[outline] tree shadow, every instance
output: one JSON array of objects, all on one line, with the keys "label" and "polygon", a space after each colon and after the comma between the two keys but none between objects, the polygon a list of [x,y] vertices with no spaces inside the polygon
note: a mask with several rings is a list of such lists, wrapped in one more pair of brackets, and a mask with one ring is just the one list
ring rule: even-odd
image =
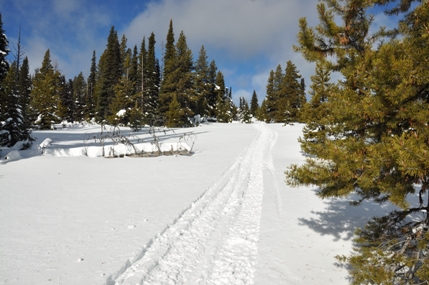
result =
[{"label": "tree shadow", "polygon": [[[300,225],[306,226],[318,233],[322,235],[329,235],[333,237],[335,241],[342,240],[351,240],[353,237],[356,229],[364,226],[373,216],[382,216],[392,211],[395,207],[387,204],[381,205],[371,201],[364,201],[360,206],[352,206],[349,202],[353,200],[353,196],[349,198],[333,198],[324,200],[326,207],[324,211],[311,211],[313,217],[307,218],[299,218]],[[318,192],[318,188],[312,191]]]}]

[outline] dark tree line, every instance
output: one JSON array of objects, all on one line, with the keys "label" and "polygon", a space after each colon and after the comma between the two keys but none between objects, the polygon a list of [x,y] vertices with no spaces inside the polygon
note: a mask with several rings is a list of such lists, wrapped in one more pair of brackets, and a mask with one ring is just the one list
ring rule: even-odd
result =
[{"label": "dark tree line", "polygon": [[164,124],[171,127],[191,126],[191,118],[198,114],[204,117],[215,118],[221,122],[231,122],[237,109],[232,102],[231,88],[226,88],[223,74],[218,69],[214,60],[209,62],[206,50],[203,45],[195,62],[183,30],[176,41],[171,20],[167,35],[162,67],[155,53],[155,34],[151,34],[148,39],[143,38],[140,48],[127,46],[127,39],[125,35],[119,40],[116,29],[112,27],[108,35],[106,47],[98,60],[95,51],[92,56],[89,76],[85,78],[82,72],[73,78],[67,80],[57,67],[52,65],[50,51],[46,51],[41,68],[36,70],[34,76],[30,76],[28,68],[28,58],[23,58],[24,52],[19,41],[15,62],[9,63],[6,58],[9,53],[9,43],[3,30],[0,17],[0,107],[1,137],[3,146],[12,146],[18,141],[31,139],[29,132],[30,126],[48,130],[53,124],[63,121],[91,121],[120,125],[130,126],[135,130],[157,118],[164,118]]}]

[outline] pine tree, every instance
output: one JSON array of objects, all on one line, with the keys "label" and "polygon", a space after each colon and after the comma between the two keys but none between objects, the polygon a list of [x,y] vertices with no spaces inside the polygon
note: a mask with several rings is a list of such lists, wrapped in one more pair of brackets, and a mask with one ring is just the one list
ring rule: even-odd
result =
[{"label": "pine tree", "polygon": [[89,108],[88,107],[91,103],[89,99],[88,93],[88,89],[87,84],[82,72],[80,72],[78,76],[74,78],[72,84],[69,83],[69,91],[72,91],[73,97],[74,106],[74,110],[73,119],[77,121],[82,121],[89,117],[86,113]]},{"label": "pine tree", "polygon": [[[356,232],[358,246],[355,253],[348,257],[340,257],[341,261],[351,263],[350,272],[353,284],[429,284],[429,240],[428,225],[429,201],[423,200],[429,185],[429,169],[427,156],[429,152],[427,111],[429,107],[429,65],[422,59],[429,58],[429,39],[427,27],[421,23],[429,23],[429,6],[426,2],[411,7],[412,0],[394,1],[377,0],[371,1],[345,1],[340,3],[334,0],[321,2],[318,6],[321,22],[317,29],[309,28],[305,19],[300,19],[299,45],[295,47],[308,60],[318,63],[329,71],[342,73],[343,80],[334,84],[325,103],[330,113],[322,122],[324,129],[316,132],[328,132],[330,137],[315,143],[320,147],[307,147],[315,142],[305,138],[300,144],[315,158],[309,158],[302,166],[292,165],[287,172],[288,182],[293,185],[310,184],[319,186],[319,194],[321,198],[354,195],[360,198],[352,204],[358,205],[365,200],[371,199],[382,204],[388,202],[396,205],[399,209],[381,217],[373,218],[367,225]],[[370,34],[373,19],[367,10],[389,2],[396,3],[396,7],[388,12],[393,13],[408,12],[395,30],[389,31],[384,28]],[[314,93],[322,98],[324,91],[315,88]],[[335,23],[335,19],[342,19],[342,24]],[[401,37],[391,38],[393,34]],[[327,55],[332,56],[328,62]]]},{"label": "pine tree", "polygon": [[50,50],[48,49],[45,54],[40,70],[36,70],[33,82],[33,87],[31,91],[31,107],[38,117],[37,123],[41,129],[51,129],[51,124],[57,122],[59,118],[56,113],[57,107],[60,103],[59,96],[59,88],[60,90],[59,81],[60,73],[52,67],[50,56]]},{"label": "pine tree", "polygon": [[240,121],[247,124],[251,123],[251,119],[252,117],[251,115],[249,106],[246,99],[244,97],[240,97],[239,112],[238,116]]},{"label": "pine tree", "polygon": [[216,90],[217,94],[216,109],[215,116],[216,114],[217,121],[227,123],[232,121],[233,116],[231,111],[230,101],[228,95],[228,88],[225,87],[224,77],[222,72],[218,70],[216,77]]},{"label": "pine tree", "polygon": [[285,98],[286,96],[283,89],[284,79],[285,76],[283,72],[280,63],[276,68],[275,72],[272,70],[268,79],[267,87],[267,98],[266,96],[268,122],[284,122],[285,118],[285,114],[288,102]]},{"label": "pine tree", "polygon": [[[121,38],[120,45],[119,43],[120,57],[120,61],[123,65],[124,63],[127,56],[128,51],[126,50],[128,49],[127,45],[127,41],[128,41],[125,34],[123,34]],[[122,69],[124,69],[124,68],[122,65]]]},{"label": "pine tree", "polygon": [[172,20],[170,20],[170,24],[166,39],[165,52],[163,60],[163,74],[160,91],[159,98],[159,104],[160,102],[159,110],[161,115],[165,116],[169,109],[169,106],[176,88],[175,81],[173,74],[177,67],[177,53],[174,42],[175,43]]},{"label": "pine tree", "polygon": [[278,99],[278,111],[276,119],[277,122],[283,122],[287,123],[299,121],[299,113],[300,109],[306,101],[304,92],[303,87],[301,83],[301,76],[297,70],[295,65],[289,60],[287,63],[285,73],[283,77],[283,81],[280,88]]},{"label": "pine tree", "polygon": [[260,109],[259,107],[256,115],[257,119],[261,121],[266,122],[268,121],[268,117],[267,115],[268,113],[266,100],[264,99],[261,104]]},{"label": "pine tree", "polygon": [[216,84],[217,68],[216,64],[214,60],[212,60],[209,67],[209,83],[212,87],[207,97],[207,116],[211,117],[215,117],[216,115],[216,109],[217,93]]},{"label": "pine tree", "polygon": [[207,60],[208,57],[205,49],[203,44],[200,50],[198,58],[195,65],[195,71],[196,75],[195,82],[195,90],[197,94],[197,104],[196,113],[202,115],[210,115],[209,107],[209,103],[208,103],[211,98],[214,89],[214,85],[210,77],[210,67]]},{"label": "pine tree", "polygon": [[112,115],[112,110],[108,109],[114,97],[114,88],[123,74],[122,67],[120,45],[119,45],[117,33],[112,25],[112,27],[109,34],[106,48],[101,57],[100,56],[98,71],[99,75],[97,81],[96,93],[97,101],[97,116],[99,120],[103,120]]},{"label": "pine tree", "polygon": [[18,91],[19,97],[19,103],[21,107],[22,116],[23,116],[24,123],[27,129],[31,127],[31,119],[29,107],[30,103],[32,83],[31,78],[29,71],[29,62],[27,57],[25,57],[22,63],[21,67],[19,71]]},{"label": "pine tree", "polygon": [[146,93],[145,91],[146,87],[146,83],[148,76],[148,69],[146,68],[147,56],[146,41],[145,37],[143,37],[140,50],[140,53],[138,57],[137,79],[136,82],[137,87],[136,88],[137,92],[139,95],[138,102],[139,100],[139,106],[143,113],[145,113],[145,103],[146,99],[145,97]]},{"label": "pine tree", "polygon": [[176,99],[180,104],[183,111],[183,115],[180,121],[185,125],[190,125],[189,121],[188,119],[194,116],[198,101],[198,97],[195,91],[194,86],[194,72],[193,58],[192,51],[188,47],[186,40],[183,30],[179,36],[176,46],[177,54],[177,69],[173,72],[173,76],[176,80]]},{"label": "pine tree", "polygon": [[258,102],[258,98],[255,90],[254,89],[252,96],[250,106],[250,114],[254,117],[256,117],[257,112],[259,108]]},{"label": "pine tree", "polygon": [[6,76],[9,69],[9,63],[6,59],[7,56],[10,51],[8,47],[9,43],[6,35],[4,30],[3,29],[3,25],[1,13],[0,14],[0,81],[1,83]]},{"label": "pine tree", "polygon": [[4,120],[4,115],[6,111],[6,98],[7,96],[3,89],[3,81],[6,77],[9,69],[9,63],[6,58],[8,54],[10,51],[8,47],[9,43],[6,35],[4,30],[3,29],[3,25],[1,13],[0,14],[0,122]]},{"label": "pine tree", "polygon": [[73,81],[71,80],[67,81],[64,75],[60,75],[57,79],[58,83],[57,86],[59,86],[58,92],[59,98],[59,104],[57,108],[56,114],[61,120],[71,122],[75,121],[76,106],[80,108],[80,102],[74,101]]},{"label": "pine tree", "polygon": [[145,65],[145,69],[147,70],[147,74],[145,82],[145,98],[144,111],[148,122],[157,116],[158,116],[158,112],[159,104],[158,105],[159,97],[160,77],[160,73],[158,63],[155,52],[155,44],[156,42],[154,33],[152,33],[148,40],[148,46],[147,59]]},{"label": "pine tree", "polygon": [[[130,79],[127,72],[131,66],[131,55],[127,54],[124,64],[124,68],[125,72],[118,83],[114,86],[114,93],[115,95],[109,108],[112,110],[112,115],[107,118],[110,124],[116,125],[120,124],[127,125],[129,121],[129,111],[134,107],[136,102],[137,102],[135,94],[133,94],[134,90],[134,83]],[[118,116],[118,112],[122,110],[126,111],[122,115]]]},{"label": "pine tree", "polygon": [[169,104],[169,108],[166,114],[167,124],[167,126],[172,127],[182,127],[183,123],[182,119],[184,114],[184,112],[178,100],[177,99],[175,94],[173,94],[171,103]]},{"label": "pine tree", "polygon": [[95,113],[95,102],[97,102],[95,89],[97,85],[97,72],[96,53],[94,49],[91,62],[90,73],[87,79],[87,89],[85,101],[84,118],[84,119],[89,120],[94,117]]},{"label": "pine tree", "polygon": [[312,83],[311,88],[310,95],[312,95],[311,100],[304,105],[301,114],[302,120],[308,124],[303,129],[303,139],[298,140],[302,142],[306,140],[313,142],[310,144],[302,144],[302,147],[305,152],[310,153],[315,152],[310,148],[316,148],[323,147],[323,143],[327,138],[327,132],[325,125],[327,122],[330,111],[327,102],[334,87],[332,83],[330,83],[330,73],[326,66],[324,66],[320,63],[316,63],[315,75],[311,76]]},{"label": "pine tree", "polygon": [[17,74],[16,65],[12,64],[10,67],[6,76],[2,83],[6,101],[5,108],[5,112],[3,115],[6,121],[0,127],[0,146],[12,147],[19,141],[27,141],[23,146],[24,148],[29,147],[34,140],[26,124],[22,111],[18,94]]}]

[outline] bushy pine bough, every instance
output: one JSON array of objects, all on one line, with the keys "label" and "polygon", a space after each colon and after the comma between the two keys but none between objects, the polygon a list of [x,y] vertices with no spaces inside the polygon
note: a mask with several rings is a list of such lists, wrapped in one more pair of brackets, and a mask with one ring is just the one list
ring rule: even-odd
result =
[{"label": "bushy pine bough", "polygon": [[[427,114],[429,107],[429,28],[429,5],[428,1],[398,0],[347,1],[326,0],[318,5],[321,23],[316,29],[309,28],[305,19],[300,20],[299,44],[296,48],[307,60],[318,63],[318,67],[330,72],[341,72],[342,81],[331,85],[328,90],[314,86],[314,93],[325,100],[311,110],[301,143],[302,148],[309,156],[304,165],[293,165],[286,171],[290,185],[315,185],[319,187],[318,195],[322,198],[358,195],[359,199],[351,204],[359,205],[366,200],[372,200],[381,204],[390,202],[398,209],[381,217],[375,217],[364,227],[356,231],[356,251],[351,256],[338,256],[339,260],[349,264],[352,284],[429,284],[429,127]],[[406,13],[396,30],[389,31],[384,28],[371,34],[371,26],[375,19],[367,12],[376,6],[389,3],[397,5],[388,14]],[[334,22],[338,19],[344,21],[340,26]]]}]

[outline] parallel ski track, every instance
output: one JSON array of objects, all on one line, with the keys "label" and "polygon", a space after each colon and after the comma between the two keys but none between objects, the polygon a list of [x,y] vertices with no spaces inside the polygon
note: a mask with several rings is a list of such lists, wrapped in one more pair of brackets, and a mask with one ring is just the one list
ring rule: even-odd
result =
[{"label": "parallel ski track", "polygon": [[259,132],[249,147],[207,191],[195,202],[172,224],[150,242],[134,262],[128,264],[114,276],[109,278],[105,284],[133,284],[253,284],[254,268],[256,262],[263,194],[263,170],[272,167],[269,163],[272,159],[271,152],[277,138],[277,133],[271,130],[264,124],[254,124]]}]

